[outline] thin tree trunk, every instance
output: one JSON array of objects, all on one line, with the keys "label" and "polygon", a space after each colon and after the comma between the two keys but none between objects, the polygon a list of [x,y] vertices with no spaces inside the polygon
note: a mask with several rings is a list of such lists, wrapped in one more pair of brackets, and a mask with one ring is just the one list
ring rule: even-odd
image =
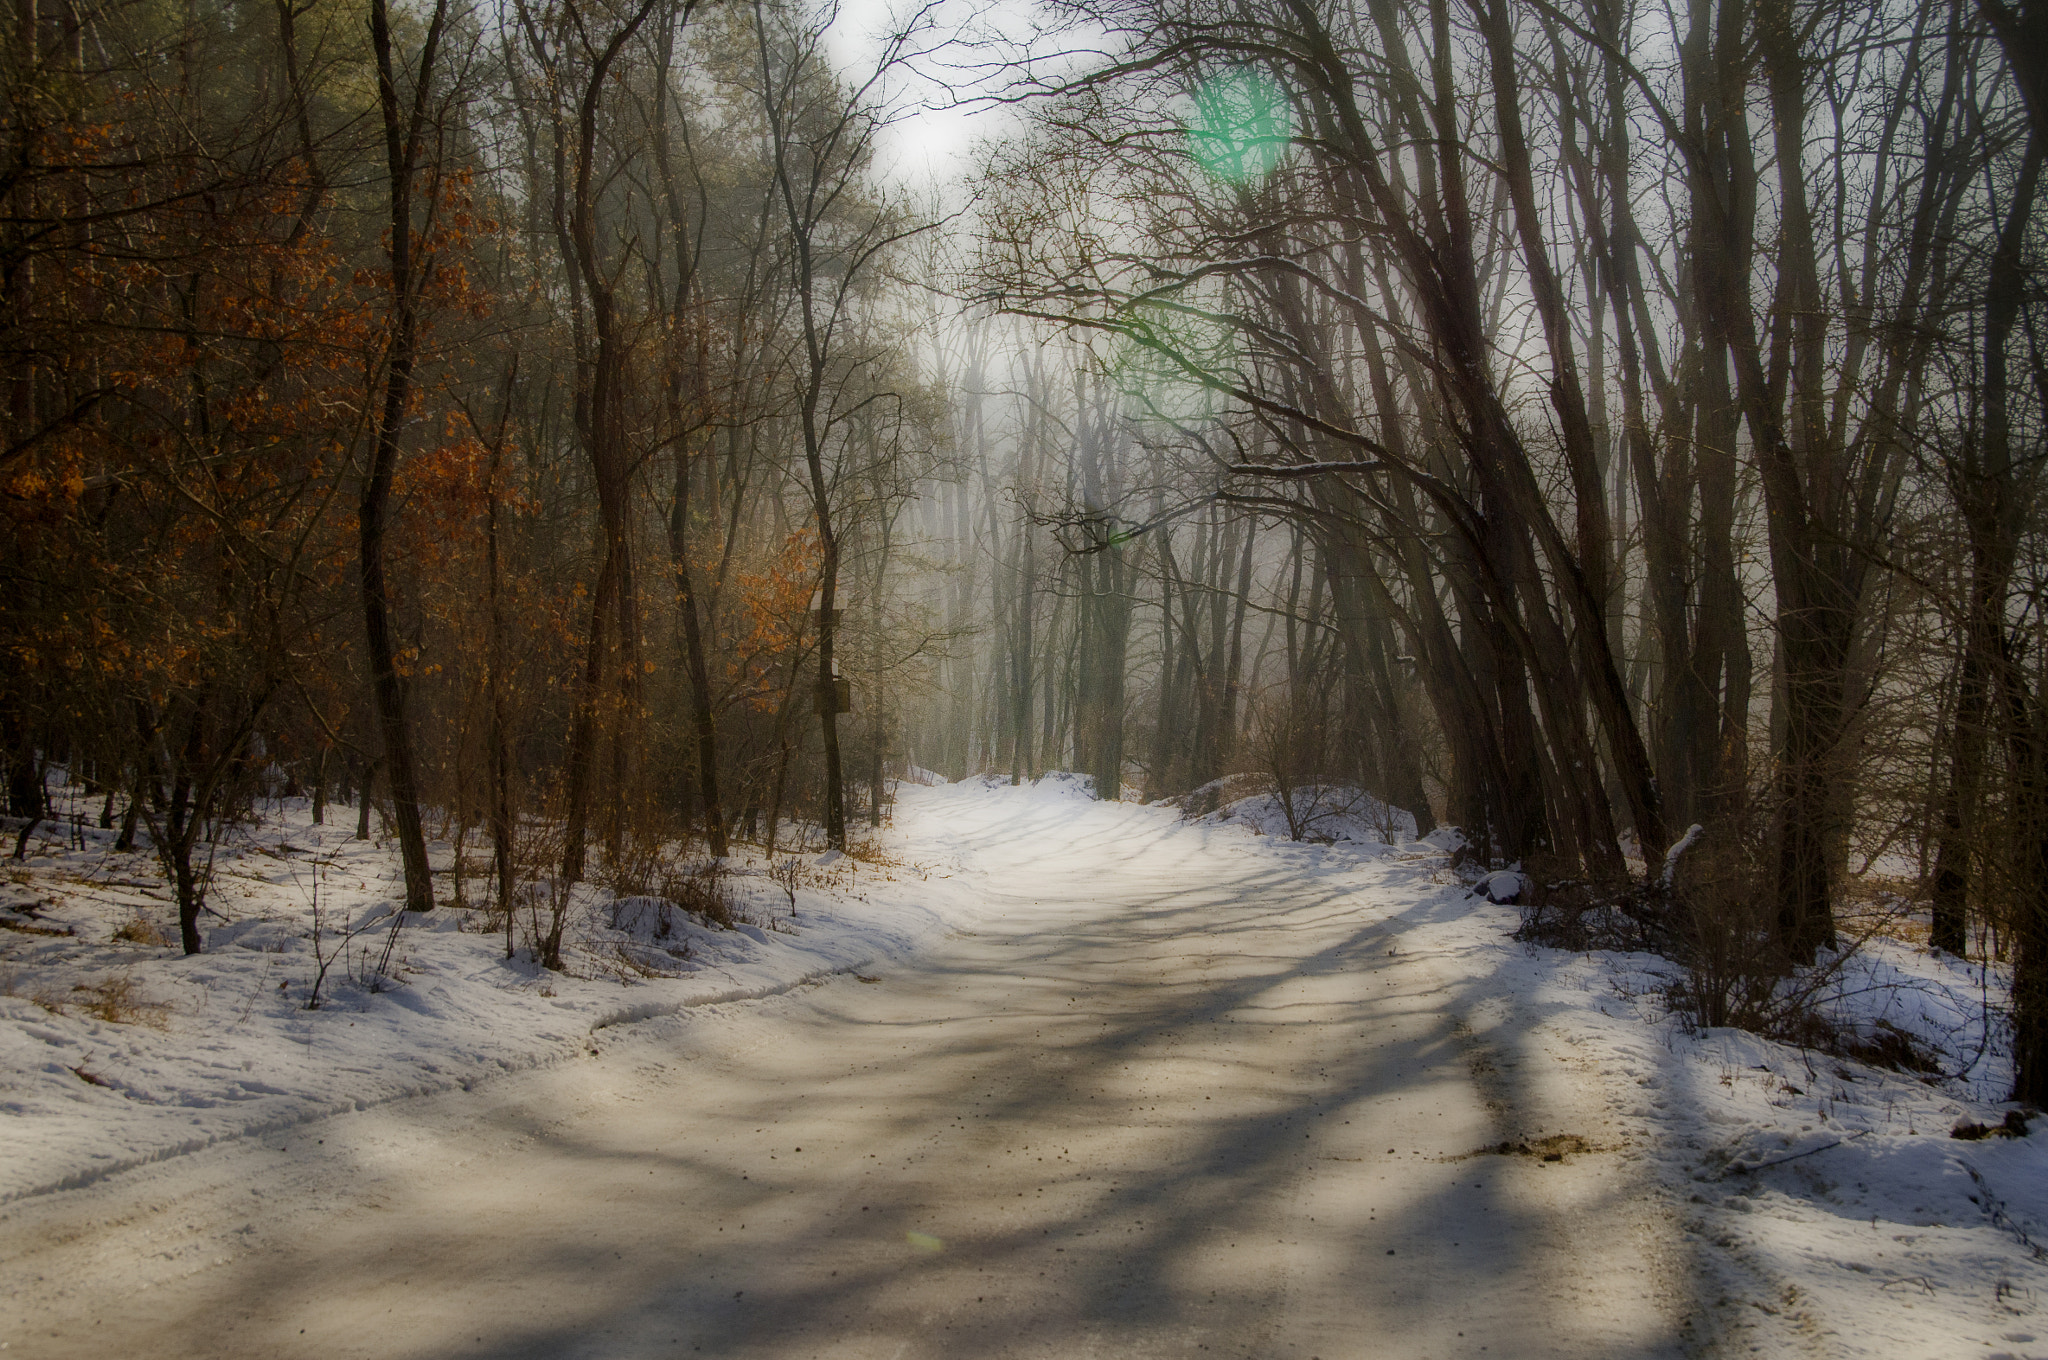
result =
[{"label": "thin tree trunk", "polygon": [[448,0],[437,0],[421,51],[410,120],[401,114],[386,0],[371,0],[371,30],[376,59],[389,182],[389,215],[392,316],[382,404],[375,432],[371,467],[359,500],[359,573],[374,704],[399,840],[407,911],[429,911],[435,904],[419,806],[414,760],[405,710],[407,689],[398,671],[397,647],[392,628],[384,546],[393,481],[400,457],[401,430],[409,415],[417,351],[420,278],[416,277],[413,178],[420,150],[428,90],[432,77]]}]

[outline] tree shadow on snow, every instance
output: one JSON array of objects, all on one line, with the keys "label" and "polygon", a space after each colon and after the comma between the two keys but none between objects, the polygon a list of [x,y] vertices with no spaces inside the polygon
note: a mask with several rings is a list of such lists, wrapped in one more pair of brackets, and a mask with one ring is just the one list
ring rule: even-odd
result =
[{"label": "tree shadow on snow", "polygon": [[[506,1184],[458,1217],[399,1204],[386,1232],[357,1226],[317,1250],[250,1263],[209,1306],[273,1335],[397,1293],[414,1315],[363,1318],[365,1353],[424,1356],[1208,1356],[1452,1356],[1461,1317],[1519,1316],[1525,1356],[1551,1353],[1540,1338],[1570,1338],[1574,1356],[1680,1354],[1689,1300],[1603,1325],[1600,1298],[1558,1271],[1555,1203],[1602,1222],[1647,1191],[1615,1154],[1472,1155],[1539,1135],[1546,1061],[1529,1039],[1545,1008],[1521,1001],[1512,1024],[1477,1033],[1470,1019],[1503,995],[1495,950],[1417,960],[1403,936],[1464,909],[1410,865],[1361,874],[1356,852],[1295,846],[1230,858],[1226,883],[1202,880],[1204,853],[1228,858],[1244,834],[1133,817],[1111,834],[1131,911],[1038,916],[1034,904],[1084,887],[1108,844],[1076,839],[1073,859],[992,891],[1012,912],[955,953],[885,977],[875,990],[846,978],[789,1003],[778,1022],[794,1041],[718,1060],[747,1066],[749,1083],[694,1082],[687,1062],[650,1097],[675,1105],[676,1136],[650,1151],[596,1116],[576,1117],[505,1157]],[[1290,1304],[1309,1280],[1359,1294],[1384,1330],[1377,1336],[1317,1336]],[[1441,1116],[1403,1124],[1405,1145],[1360,1142],[1402,1101],[1436,1098],[1403,1077],[1458,1074]],[[1064,823],[1025,806],[1009,830],[1021,843]],[[1679,1289],[1690,1268],[1677,1258],[1647,1276],[1655,1289]],[[500,1134],[514,1137],[527,1113],[508,1110]]]}]

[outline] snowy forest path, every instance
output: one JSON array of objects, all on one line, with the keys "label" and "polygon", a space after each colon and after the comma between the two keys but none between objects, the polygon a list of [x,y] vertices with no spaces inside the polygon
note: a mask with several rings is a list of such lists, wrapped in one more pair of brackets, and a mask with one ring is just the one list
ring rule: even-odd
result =
[{"label": "snowy forest path", "polygon": [[[1410,949],[1408,931],[1447,907],[1427,861],[1271,843],[1175,821],[1163,810],[997,790],[907,797],[898,843],[942,891],[980,903],[972,925],[915,958],[754,1003],[722,1006],[603,1035],[592,1058],[221,1147],[11,1210],[4,1286],[13,1354],[68,1356],[919,1357],[1639,1357],[1684,1353],[1688,1273],[1677,1231],[1632,1163],[1601,1143],[1598,1081],[1522,1041],[1540,1016],[1501,1017],[1502,1001],[1445,949]],[[1493,1155],[1504,1140],[1535,1155]]]}]

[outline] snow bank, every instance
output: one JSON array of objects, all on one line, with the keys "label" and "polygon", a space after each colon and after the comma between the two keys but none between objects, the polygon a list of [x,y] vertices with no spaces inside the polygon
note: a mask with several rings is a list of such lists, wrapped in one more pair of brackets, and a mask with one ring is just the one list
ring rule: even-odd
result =
[{"label": "snow bank", "polygon": [[1284,792],[1257,793],[1226,804],[1206,818],[1213,823],[1243,826],[1263,836],[1330,844],[1399,845],[1414,841],[1416,825],[1412,814],[1393,807],[1357,788],[1331,785],[1303,785]]},{"label": "snow bank", "polygon": [[[176,948],[175,908],[150,855],[113,851],[110,833],[67,827],[73,846],[47,841],[0,880],[0,1201],[86,1183],[138,1164],[352,1109],[456,1086],[578,1054],[601,1028],[710,1004],[756,998],[913,949],[973,908],[971,898],[923,881],[918,866],[800,858],[795,918],[783,888],[743,854],[734,858],[728,887],[746,922],[722,931],[661,902],[579,887],[569,909],[565,973],[538,969],[525,949],[510,959],[482,913],[443,907],[428,915],[395,914],[401,880],[394,847],[354,840],[348,810],[316,827],[304,800],[280,803],[263,823],[224,846],[214,861],[204,953],[186,959]],[[324,961],[319,1009],[307,1008]],[[434,847],[436,868],[450,866],[448,847]]]},{"label": "snow bank", "polygon": [[2012,1067],[1999,1027],[1984,1016],[2004,1004],[2005,974],[1882,937],[1841,962],[1818,1004],[1850,1034],[1880,1034],[1890,1026],[1941,1054],[1942,1072],[1893,1071],[1728,1029],[1695,1030],[1668,1006],[1682,970],[1656,955],[1607,952],[1576,954],[1508,941],[1518,914],[1469,888],[1459,890],[1463,909],[1411,930],[1403,947],[1457,954],[1476,983],[1444,1003],[1465,1008],[1476,1040],[1507,1049],[1537,1016],[1549,1062],[1598,1080],[1624,1144],[1652,1163],[1690,1247],[1709,1332],[1724,1337],[1729,1353],[1873,1356],[1960,1354],[2048,1357],[2048,1263],[2048,1133],[2039,1122],[2029,1137],[1952,1138],[1957,1125],[2001,1126]]}]

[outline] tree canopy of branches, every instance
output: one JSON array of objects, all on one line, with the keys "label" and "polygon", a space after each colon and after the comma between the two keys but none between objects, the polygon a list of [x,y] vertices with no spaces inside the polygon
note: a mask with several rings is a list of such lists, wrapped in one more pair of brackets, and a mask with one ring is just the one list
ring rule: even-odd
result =
[{"label": "tree canopy of branches", "polygon": [[[2039,334],[2037,8],[1698,2],[1664,10],[1590,0],[1204,0],[1063,5],[1077,30],[1106,35],[1093,66],[1028,88],[1032,133],[996,152],[975,288],[989,306],[1068,341],[1107,394],[1063,404],[1069,480],[1064,495],[1020,452],[1016,484],[1041,498],[1029,520],[1060,542],[1083,617],[1142,553],[1158,603],[1157,740],[1146,787],[1170,794],[1258,761],[1230,744],[1248,722],[1275,766],[1346,734],[1322,766],[1459,825],[1482,858],[1654,898],[1681,831],[1699,872],[1735,878],[1788,965],[1836,945],[1838,903],[1853,870],[1901,849],[1936,897],[1936,944],[1962,950],[1966,918],[2007,932],[2028,1099],[2048,1087],[2048,875],[2041,872],[2036,484],[2047,396]],[[1286,626],[1285,666],[1243,658],[1240,619],[1262,605]],[[1109,425],[1132,445],[1113,489],[1093,480]],[[1276,723],[1235,707],[1238,688],[1279,694]],[[1026,407],[1043,407],[1045,379],[1027,376]],[[1017,441],[1028,447],[1041,416],[1019,415]]]},{"label": "tree canopy of branches", "polygon": [[[589,875],[592,834],[606,875],[693,829],[722,855],[735,818],[815,816],[845,839],[835,708],[812,702],[832,670],[835,611],[888,612],[879,578],[849,591],[834,569],[886,550],[888,519],[935,420],[881,279],[921,223],[871,171],[880,82],[902,54],[886,50],[865,87],[821,59],[832,13],[772,4],[706,14],[685,2],[400,7],[385,1],[84,8],[37,0],[5,40],[6,286],[4,725],[9,813],[43,818],[45,770],[55,763],[104,791],[129,844],[148,840],[178,886],[187,952],[202,949],[208,843],[262,790],[353,797],[368,835],[373,806],[401,846],[408,908],[435,906],[427,837],[490,836],[502,906],[526,879],[566,885]],[[559,931],[531,944],[557,964]]]}]

